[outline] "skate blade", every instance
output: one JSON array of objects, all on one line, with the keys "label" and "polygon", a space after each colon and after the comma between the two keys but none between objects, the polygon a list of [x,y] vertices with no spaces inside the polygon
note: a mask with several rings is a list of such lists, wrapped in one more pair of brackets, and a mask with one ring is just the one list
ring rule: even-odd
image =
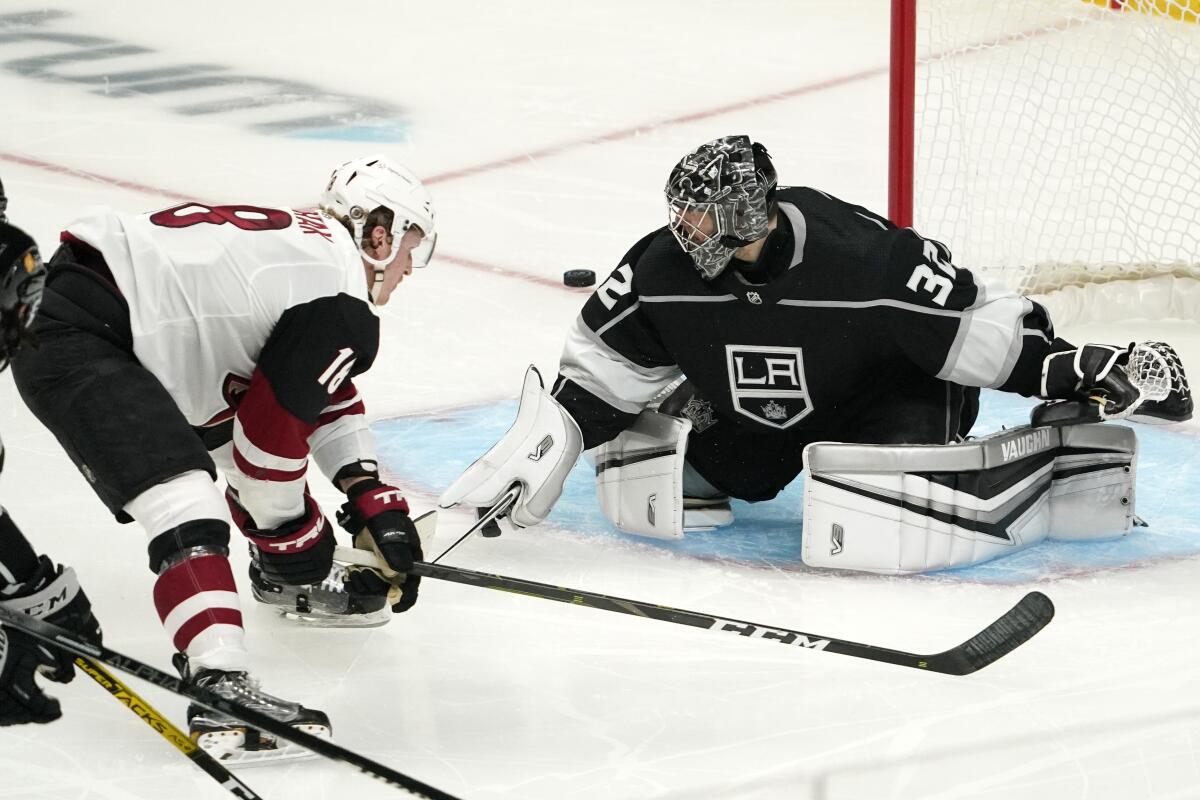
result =
[{"label": "skate blade", "polygon": [[380,627],[387,624],[393,616],[389,608],[385,608],[365,614],[343,615],[324,615],[312,613],[304,613],[289,609],[276,609],[281,617],[299,625],[312,628],[369,628]]},{"label": "skate blade", "polygon": [[708,531],[733,524],[734,520],[733,514],[728,507],[722,508],[685,508],[683,516],[683,530],[688,531]]},{"label": "skate blade", "polygon": [[[314,758],[315,754],[305,748],[287,741],[271,740],[272,746],[254,750],[244,750],[245,728],[235,728],[221,731],[193,734],[192,738],[200,748],[222,764],[231,766],[248,767]],[[296,725],[296,729],[323,739],[331,739],[331,730],[323,725]]]}]

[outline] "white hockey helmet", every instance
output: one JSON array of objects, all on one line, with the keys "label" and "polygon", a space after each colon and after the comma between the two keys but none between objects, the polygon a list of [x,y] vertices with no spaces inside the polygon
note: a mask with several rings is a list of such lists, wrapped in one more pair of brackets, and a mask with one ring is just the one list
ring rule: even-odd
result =
[{"label": "white hockey helmet", "polygon": [[388,208],[394,214],[390,234],[397,243],[408,229],[416,225],[423,234],[422,242],[413,250],[413,267],[418,268],[428,265],[436,243],[435,214],[429,192],[412,172],[393,160],[381,155],[373,155],[345,162],[334,170],[322,196],[320,204],[321,209],[350,225],[362,258],[376,268],[377,281],[388,262],[374,259],[363,250],[364,228],[371,212],[380,207]]}]

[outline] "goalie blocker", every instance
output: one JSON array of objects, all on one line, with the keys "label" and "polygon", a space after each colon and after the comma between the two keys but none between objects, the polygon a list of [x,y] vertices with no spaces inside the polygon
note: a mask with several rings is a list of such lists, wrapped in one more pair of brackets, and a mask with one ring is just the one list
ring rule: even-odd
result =
[{"label": "goalie blocker", "polygon": [[1134,523],[1134,484],[1137,445],[1134,431],[1126,427],[1090,424],[1055,427],[1018,427],[962,444],[927,446],[875,446],[817,442],[806,447],[802,559],[808,566],[889,574],[906,574],[975,564],[1013,552],[1043,540],[1098,540],[1126,535]]},{"label": "goalie blocker", "polygon": [[[539,372],[532,364],[526,372],[517,417],[509,431],[489,450],[475,462],[439,497],[438,504],[442,509],[464,504],[501,516],[507,516],[514,527],[521,528],[537,525],[546,517],[561,494],[564,482],[582,451],[582,436],[578,424],[545,389]],[[515,487],[518,493],[506,509],[496,508],[508,500],[509,494]]]}]

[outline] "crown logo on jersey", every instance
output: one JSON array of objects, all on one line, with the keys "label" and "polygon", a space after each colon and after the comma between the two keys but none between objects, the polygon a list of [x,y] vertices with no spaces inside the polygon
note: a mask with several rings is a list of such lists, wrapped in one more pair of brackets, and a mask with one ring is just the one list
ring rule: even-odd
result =
[{"label": "crown logo on jersey", "polygon": [[761,304],[762,300],[760,294],[755,291],[749,291],[746,293],[746,297],[749,302],[753,304]]},{"label": "crown logo on jersey", "polygon": [[701,433],[715,425],[716,420],[711,403],[707,400],[691,397],[684,406],[680,413],[692,422],[693,430],[697,433]]},{"label": "crown logo on jersey", "polygon": [[786,419],[788,415],[786,407],[774,401],[770,401],[762,407],[763,414],[766,418],[772,420],[781,420]]}]

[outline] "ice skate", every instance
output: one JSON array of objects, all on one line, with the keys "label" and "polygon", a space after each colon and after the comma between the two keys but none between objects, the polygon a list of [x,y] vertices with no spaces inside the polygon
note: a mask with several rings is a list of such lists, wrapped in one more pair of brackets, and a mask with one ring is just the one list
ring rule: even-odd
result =
[{"label": "ice skate", "polygon": [[376,627],[386,624],[392,616],[387,606],[387,594],[390,587],[378,574],[368,570],[334,563],[327,578],[318,584],[294,586],[276,583],[266,579],[253,564],[249,570],[252,586],[252,595],[257,601],[274,607],[285,617],[313,627]]},{"label": "ice skate", "polygon": [[[190,738],[218,761],[231,764],[248,765],[314,757],[312,753],[299,745],[277,739],[270,734],[251,727],[236,719],[192,703],[187,712]],[[228,671],[202,668],[190,675],[185,655],[178,654],[175,661],[177,668],[193,686],[208,690],[225,699],[233,701],[285,723],[293,728],[318,737],[331,738],[331,725],[326,714],[263,692],[257,681],[244,671]]]}]

